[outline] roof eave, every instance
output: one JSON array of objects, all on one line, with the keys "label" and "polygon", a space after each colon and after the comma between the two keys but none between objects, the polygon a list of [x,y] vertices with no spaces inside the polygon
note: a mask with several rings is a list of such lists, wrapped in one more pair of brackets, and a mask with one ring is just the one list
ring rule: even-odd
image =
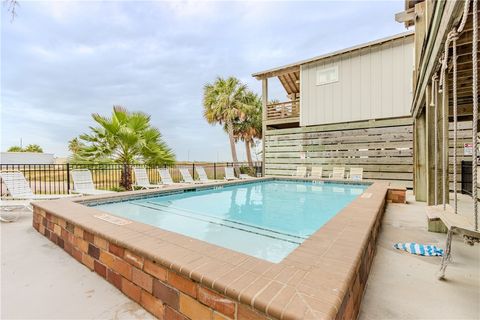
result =
[{"label": "roof eave", "polygon": [[276,76],[294,71],[299,69],[301,65],[319,61],[325,59],[350,52],[377,45],[387,42],[397,40],[397,39],[409,37],[414,35],[414,31],[409,31],[387,37],[365,43],[347,48],[335,51],[308,59],[302,60],[295,63],[289,64],[279,67],[270,69],[252,74],[252,76],[259,80]]}]

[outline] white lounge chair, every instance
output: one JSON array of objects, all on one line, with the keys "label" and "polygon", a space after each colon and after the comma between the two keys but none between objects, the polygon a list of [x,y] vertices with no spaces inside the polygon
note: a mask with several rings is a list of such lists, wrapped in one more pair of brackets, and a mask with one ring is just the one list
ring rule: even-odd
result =
[{"label": "white lounge chair", "polygon": [[243,180],[250,179],[252,179],[255,178],[247,174],[239,174],[239,178]]},{"label": "white lounge chair", "polygon": [[343,167],[334,167],[332,173],[330,173],[329,178],[337,180],[341,180],[345,178],[345,168]]},{"label": "white lounge chair", "polygon": [[18,220],[22,212],[26,210],[31,210],[30,206],[28,201],[22,200],[0,200],[0,222],[12,222]]},{"label": "white lounge chair", "polygon": [[147,189],[162,188],[163,186],[164,185],[159,185],[151,184],[148,177],[147,170],[144,168],[134,168],[135,181],[135,185],[132,185],[132,190],[136,189],[134,188]]},{"label": "white lounge chair", "polygon": [[239,179],[235,176],[234,169],[233,167],[225,167],[225,180],[236,180]]},{"label": "white lounge chair", "polygon": [[351,168],[349,173],[347,177],[347,179],[354,180],[363,180],[363,168]]},{"label": "white lounge chair", "polygon": [[0,174],[1,179],[5,185],[12,199],[19,200],[48,200],[57,199],[65,197],[71,197],[71,195],[59,194],[47,194],[43,195],[34,194],[29,185],[23,174],[19,171],[1,171]]},{"label": "white lounge chair", "polygon": [[309,175],[313,178],[322,178],[323,170],[323,168],[321,167],[312,167],[311,171],[311,175]]},{"label": "white lounge chair", "polygon": [[11,222],[16,221],[19,217],[21,212],[26,209],[31,210],[30,201],[41,200],[51,200],[68,197],[71,197],[72,195],[57,194],[39,195],[33,193],[28,183],[23,174],[19,171],[0,171],[0,177],[11,197],[9,200],[0,200],[0,221],[5,222]]},{"label": "white lounge chair", "polygon": [[181,174],[183,181],[183,182],[191,184],[198,183],[203,183],[200,181],[195,181],[192,177],[188,169],[189,168],[179,168],[179,170]]},{"label": "white lounge chair", "polygon": [[175,184],[170,174],[168,169],[164,168],[160,169],[158,169],[158,171],[160,175],[162,183],[162,184],[167,185],[171,185]]},{"label": "white lounge chair", "polygon": [[71,171],[71,176],[73,181],[74,187],[71,193],[76,193],[84,195],[99,195],[104,194],[115,193],[112,191],[104,190],[100,190],[96,189],[95,184],[94,184],[90,170],[86,169],[76,169]]},{"label": "white lounge chair", "polygon": [[210,180],[207,175],[204,168],[200,166],[196,166],[195,168],[199,177],[199,180],[204,183],[211,182],[214,180]]},{"label": "white lounge chair", "polygon": [[306,177],[307,175],[307,168],[304,166],[299,166],[298,168],[297,166],[296,173],[295,172],[294,176],[299,177]]}]

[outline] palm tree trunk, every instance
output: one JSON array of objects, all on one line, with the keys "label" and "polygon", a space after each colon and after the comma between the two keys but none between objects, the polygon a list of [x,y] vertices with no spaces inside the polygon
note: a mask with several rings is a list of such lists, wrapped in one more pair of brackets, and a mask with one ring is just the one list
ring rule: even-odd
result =
[{"label": "palm tree trunk", "polygon": [[123,165],[121,173],[121,180],[120,185],[126,190],[130,190],[132,186],[132,176],[130,164],[123,164]]},{"label": "palm tree trunk", "polygon": [[233,127],[233,123],[230,121],[228,121],[227,124],[227,129],[229,137],[230,144],[232,156],[232,160],[234,164],[234,171],[238,174],[239,174],[239,170],[237,169],[236,165],[238,162],[237,154],[236,149],[234,138]]},{"label": "palm tree trunk", "polygon": [[235,143],[234,138],[233,129],[233,125],[231,122],[227,122],[227,127],[229,138],[232,156],[232,161],[235,163],[239,162],[238,161]]},{"label": "palm tree trunk", "polygon": [[251,150],[250,145],[251,147],[251,141],[250,139],[246,139],[245,141],[246,153],[247,160],[250,168],[253,169],[253,163],[251,155]]}]

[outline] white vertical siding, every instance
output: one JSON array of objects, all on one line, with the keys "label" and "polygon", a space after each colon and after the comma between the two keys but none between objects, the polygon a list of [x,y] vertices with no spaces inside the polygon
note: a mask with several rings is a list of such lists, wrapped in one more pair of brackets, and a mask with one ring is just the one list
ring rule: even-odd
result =
[{"label": "white vertical siding", "polygon": [[[382,44],[356,50],[307,64],[301,66],[300,80],[301,90],[300,126],[304,126],[342,122],[405,116],[410,115],[410,106],[412,98],[411,79],[411,71],[413,67],[413,36],[392,40]],[[338,65],[339,81],[319,86],[316,85],[316,71]]]}]

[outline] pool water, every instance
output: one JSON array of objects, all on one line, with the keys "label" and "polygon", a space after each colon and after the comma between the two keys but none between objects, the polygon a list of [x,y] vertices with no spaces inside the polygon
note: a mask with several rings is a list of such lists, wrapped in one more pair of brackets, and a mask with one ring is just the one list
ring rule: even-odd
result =
[{"label": "pool water", "polygon": [[181,234],[276,263],[279,262],[366,189],[368,185],[358,185],[286,181],[275,180],[232,185],[219,188],[180,193],[134,200],[96,205],[97,209],[122,217]]}]

